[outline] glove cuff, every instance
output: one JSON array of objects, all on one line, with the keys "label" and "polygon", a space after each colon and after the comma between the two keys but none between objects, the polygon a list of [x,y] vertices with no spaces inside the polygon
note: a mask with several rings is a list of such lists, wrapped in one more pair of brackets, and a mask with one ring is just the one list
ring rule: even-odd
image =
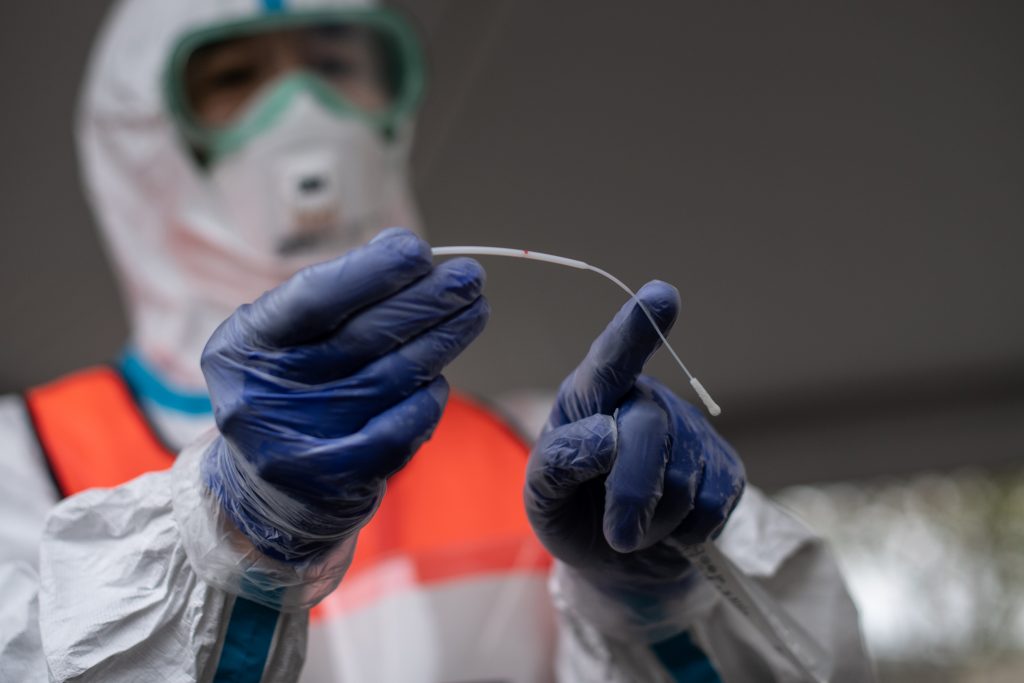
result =
[{"label": "glove cuff", "polygon": [[254,476],[244,459],[237,456],[214,429],[183,449],[174,466],[174,514],[188,558],[198,576],[210,585],[276,609],[308,609],[336,588],[351,562],[358,530],[373,512],[373,505],[365,517],[355,522],[351,517],[335,518],[295,500]]},{"label": "glove cuff", "polygon": [[200,472],[203,483],[220,503],[224,513],[255,547],[271,558],[290,563],[304,563],[315,561],[339,542],[353,535],[372,517],[382,497],[382,487],[371,487],[352,502],[339,502],[331,509],[294,496],[263,480],[246,458],[239,455],[222,436],[214,441],[201,459]]},{"label": "glove cuff", "polygon": [[606,636],[621,641],[651,643],[660,642],[685,630],[703,613],[715,603],[715,593],[692,567],[677,581],[646,585],[638,580],[627,586],[606,581],[558,561],[551,577],[550,587],[555,605],[560,611],[573,619],[585,622]]}]

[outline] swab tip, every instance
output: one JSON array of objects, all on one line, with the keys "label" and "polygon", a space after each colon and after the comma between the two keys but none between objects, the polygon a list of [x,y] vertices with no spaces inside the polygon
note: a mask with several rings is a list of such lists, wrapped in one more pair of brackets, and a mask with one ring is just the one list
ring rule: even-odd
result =
[{"label": "swab tip", "polygon": [[712,398],[709,393],[697,378],[692,377],[690,383],[711,415],[716,417],[721,414],[721,408]]}]

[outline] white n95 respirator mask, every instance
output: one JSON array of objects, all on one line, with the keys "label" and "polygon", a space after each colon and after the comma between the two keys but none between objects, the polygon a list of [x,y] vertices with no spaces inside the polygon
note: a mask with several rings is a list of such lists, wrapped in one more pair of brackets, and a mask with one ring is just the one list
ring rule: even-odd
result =
[{"label": "white n95 respirator mask", "polygon": [[388,12],[375,9],[352,9],[327,13],[270,16],[193,32],[181,40],[169,61],[168,102],[207,179],[188,207],[187,222],[229,241],[240,240],[249,257],[270,263],[342,252],[365,241],[386,224],[394,199],[396,178],[402,178],[408,150],[398,135],[423,85],[417,50],[405,24]]},{"label": "white n95 respirator mask", "polygon": [[[234,151],[210,163],[205,197],[198,197],[189,222],[211,222],[208,228],[240,242],[252,258],[274,262],[314,258],[319,254],[340,253],[366,241],[385,224],[392,181],[400,171],[394,167],[405,161],[379,132],[362,120],[341,117],[322,106],[308,91],[294,92],[276,123]],[[286,82],[275,87],[289,89],[295,84]]]}]

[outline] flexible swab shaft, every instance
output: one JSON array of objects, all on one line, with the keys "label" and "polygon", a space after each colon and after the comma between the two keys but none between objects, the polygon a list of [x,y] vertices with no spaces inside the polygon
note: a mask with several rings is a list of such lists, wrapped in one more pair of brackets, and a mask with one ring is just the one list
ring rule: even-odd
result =
[{"label": "flexible swab shaft", "polygon": [[721,409],[697,378],[693,376],[665,337],[652,314],[632,289],[620,280],[606,271],[582,261],[545,253],[511,248],[476,246],[433,247],[432,252],[434,256],[475,255],[503,256],[541,261],[594,272],[613,282],[628,294],[635,301],[650,322],[665,347],[689,379],[691,385],[711,415],[716,416],[721,415]]}]

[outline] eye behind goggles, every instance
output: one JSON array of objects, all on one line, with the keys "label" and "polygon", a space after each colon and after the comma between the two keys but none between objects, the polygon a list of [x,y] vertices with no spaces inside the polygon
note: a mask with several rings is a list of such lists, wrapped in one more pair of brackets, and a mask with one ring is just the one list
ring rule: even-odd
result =
[{"label": "eye behind goggles", "polygon": [[230,152],[271,125],[298,91],[308,91],[324,106],[339,116],[361,118],[387,135],[415,110],[423,93],[424,79],[422,54],[413,29],[395,12],[381,8],[328,11],[285,13],[211,26],[183,35],[172,52],[165,80],[167,102],[175,122],[190,145],[206,156],[219,156]]}]

